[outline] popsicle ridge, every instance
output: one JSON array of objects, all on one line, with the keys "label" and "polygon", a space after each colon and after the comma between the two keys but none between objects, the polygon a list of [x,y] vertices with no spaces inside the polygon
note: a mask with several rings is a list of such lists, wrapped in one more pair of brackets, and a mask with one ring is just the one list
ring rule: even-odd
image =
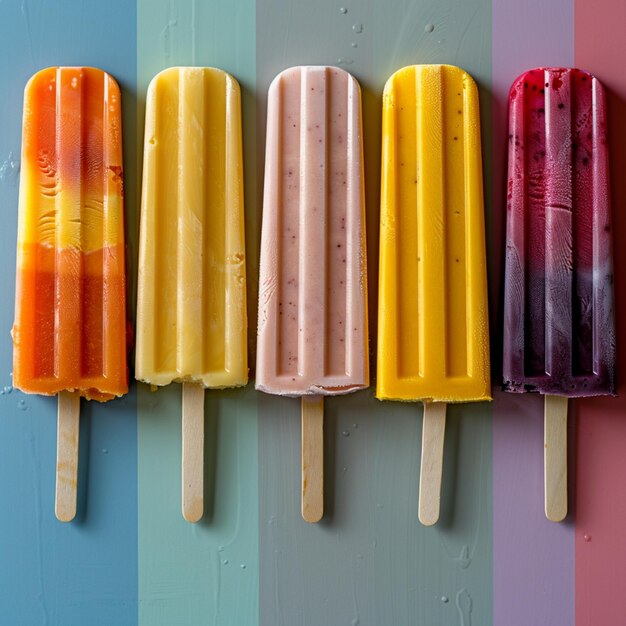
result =
[{"label": "popsicle ridge", "polygon": [[14,344],[13,385],[26,392],[53,395],[63,390],[76,391],[86,398],[104,401],[127,392],[123,187],[120,90],[114,79],[101,70],[84,67],[59,67],[42,70],[34,75],[26,86],[25,93],[18,229],[16,302],[15,321],[12,332]]},{"label": "popsicle ridge", "polygon": [[379,322],[377,397],[381,399],[433,402],[465,402],[490,399],[490,384],[484,218],[478,92],[473,79],[461,69],[446,64],[403,67],[388,80],[383,93],[383,121]]},{"label": "popsicle ridge", "polygon": [[605,96],[602,85],[593,75],[577,69],[559,68],[540,68],[521,74],[510,90],[509,167],[507,201],[507,240],[505,281],[511,292],[505,298],[504,354],[504,389],[514,392],[535,391],[546,394],[576,396],[610,395],[615,393],[615,339],[613,313],[613,274]]},{"label": "popsicle ridge", "polygon": [[248,374],[247,359],[244,226],[243,217],[243,178],[240,88],[234,77],[218,69],[198,67],[175,67],[160,72],[150,84],[147,99],[139,268],[137,325],[136,378],[154,385],[167,385],[173,381],[202,383],[205,387],[218,388],[246,385]]},{"label": "popsicle ridge", "polygon": [[308,66],[287,69],[277,76],[269,89],[266,164],[260,281],[256,389],[287,396],[347,394],[368,386],[365,227],[360,89],[355,78],[336,67]]}]

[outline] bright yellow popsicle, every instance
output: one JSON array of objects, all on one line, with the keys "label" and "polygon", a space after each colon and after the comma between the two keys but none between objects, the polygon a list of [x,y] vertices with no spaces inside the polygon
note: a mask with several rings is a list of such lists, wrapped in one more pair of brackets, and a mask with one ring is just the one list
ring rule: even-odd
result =
[{"label": "bright yellow popsicle", "polygon": [[380,278],[377,395],[381,399],[433,402],[465,402],[490,399],[488,318],[479,109],[477,88],[472,78],[460,68],[446,65],[425,65],[402,68],[389,79],[384,89],[380,253]]},{"label": "bright yellow popsicle", "polygon": [[150,84],[147,97],[139,262],[136,353],[136,378],[154,385],[166,385],[173,381],[198,383],[210,389],[245,385],[248,380],[242,149],[240,89],[236,80],[225,72],[212,68],[185,67],[167,69],[156,76]]}]

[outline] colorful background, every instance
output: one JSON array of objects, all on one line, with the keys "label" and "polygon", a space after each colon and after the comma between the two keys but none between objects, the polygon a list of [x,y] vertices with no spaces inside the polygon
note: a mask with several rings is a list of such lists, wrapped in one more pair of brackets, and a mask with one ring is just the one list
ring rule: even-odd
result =
[{"label": "colorful background", "polygon": [[[626,388],[619,377],[620,398],[577,401],[570,410],[570,514],[565,523],[552,524],[543,517],[542,398],[498,393],[507,89],[519,72],[538,65],[577,65],[598,75],[608,90],[618,321],[626,302],[626,177],[620,172],[626,165],[626,4],[615,0],[136,0],[82,1],[6,0],[0,2],[0,290],[0,569],[0,625],[291,626],[495,625],[500,626],[623,626],[626,622],[626,418]],[[70,525],[56,522],[53,503],[56,432],[56,399],[22,395],[11,387],[11,348],[22,94],[28,76],[49,65],[95,65],[115,75],[123,89],[127,231],[130,260],[136,260],[144,98],[151,77],[171,65],[211,65],[230,71],[242,85],[243,99],[251,364],[254,360],[255,312],[267,87],[274,74],[295,64],[336,64],[355,74],[363,89],[372,339],[375,343],[381,91],[387,76],[411,63],[453,63],[471,72],[480,86],[493,330],[494,403],[451,407],[447,426],[441,523],[430,529],[417,524],[417,503],[421,409],[417,406],[377,402],[370,390],[326,402],[326,518],[313,526],[299,518],[299,402],[246,390],[206,393],[207,514],[198,526],[185,523],[180,512],[180,387],[176,384],[155,394],[143,385],[133,385],[130,395],[105,405],[82,403],[78,518]],[[626,361],[626,329],[618,322],[620,366]],[[134,265],[128,282],[132,294],[136,285]]]}]

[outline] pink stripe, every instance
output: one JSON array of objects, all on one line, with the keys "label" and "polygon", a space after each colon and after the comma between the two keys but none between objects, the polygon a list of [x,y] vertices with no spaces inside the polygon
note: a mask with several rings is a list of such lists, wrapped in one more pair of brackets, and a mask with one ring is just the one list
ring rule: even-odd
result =
[{"label": "pink stripe", "polygon": [[[574,530],[571,520],[561,524],[547,522],[543,510],[543,398],[533,394],[511,394],[494,391],[493,468],[493,508],[494,626],[527,626],[531,624],[548,624],[552,626],[572,626],[574,622]],[[493,0],[492,18],[493,38],[493,177],[494,251],[498,258],[492,259],[492,311],[499,322],[491,338],[495,363],[500,363],[502,351],[501,310],[501,282],[503,266],[503,251],[507,132],[507,96],[510,85],[523,71],[541,66],[571,66],[573,62],[573,33],[574,29],[573,0],[555,0],[547,3],[542,0]],[[494,367],[496,386],[500,384],[501,367]]]},{"label": "pink stripe", "polygon": [[[626,491],[624,487],[626,480],[626,387],[622,376],[618,381],[618,398],[588,399],[577,404],[576,540],[576,621],[579,626],[623,624],[626,618],[626,571],[623,560],[626,549]],[[626,7],[622,0],[575,0],[575,63],[596,75],[606,87],[614,237],[615,244],[626,239],[626,178],[623,174],[626,162],[626,76],[623,65],[626,58],[626,41],[624,34]],[[626,333],[619,323],[626,313],[626,245],[614,245],[614,254],[618,356],[618,373],[626,370]]]}]

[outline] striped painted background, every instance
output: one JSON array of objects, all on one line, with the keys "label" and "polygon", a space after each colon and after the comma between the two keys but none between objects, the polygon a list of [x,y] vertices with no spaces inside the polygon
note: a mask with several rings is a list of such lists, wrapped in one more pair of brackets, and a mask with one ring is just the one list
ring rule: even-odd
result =
[{"label": "striped painted background", "polygon": [[[320,525],[306,525],[299,516],[299,403],[246,390],[206,393],[208,513],[200,525],[185,524],[180,513],[180,389],[176,384],[155,394],[139,384],[124,398],[104,405],[82,404],[79,518],[67,526],[53,517],[56,400],[23,395],[11,388],[11,339],[22,91],[28,76],[48,65],[96,65],[115,75],[123,90],[128,245],[131,259],[137,257],[138,197],[145,91],[152,76],[169,65],[213,65],[233,73],[242,84],[243,98],[250,320],[255,319],[266,91],[272,77],[287,66],[299,64],[340,64],[356,76],[363,87],[371,315],[375,323],[381,94],[385,79],[403,64],[441,62],[458,64],[473,74],[480,86],[495,364],[498,360],[507,87],[522,70],[539,65],[577,65],[595,73],[608,88],[613,186],[618,321],[626,310],[626,186],[626,72],[626,5],[618,0],[327,0],[85,0],[5,0],[0,5],[0,259],[5,271],[0,272],[0,507],[0,625],[193,626],[202,624],[244,626],[402,626],[406,625],[615,626],[626,624],[626,489],[626,392],[620,383],[621,398],[579,401],[571,409],[571,514],[564,524],[550,524],[543,516],[542,399],[495,393],[494,404],[452,407],[447,432],[442,520],[430,530],[417,524],[417,489],[421,412],[416,406],[377,402],[370,391],[328,400],[326,427],[328,515]],[[620,367],[626,367],[626,331],[619,333]]]}]

